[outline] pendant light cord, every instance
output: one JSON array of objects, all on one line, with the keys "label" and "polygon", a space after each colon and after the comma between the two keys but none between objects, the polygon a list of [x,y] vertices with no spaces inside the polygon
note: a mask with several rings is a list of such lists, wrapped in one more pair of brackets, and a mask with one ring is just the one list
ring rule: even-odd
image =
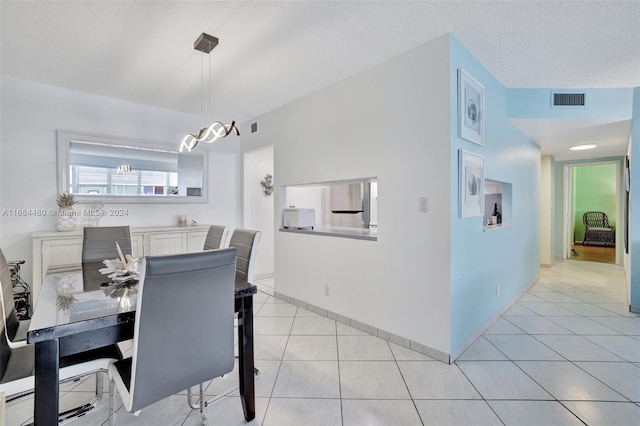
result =
[{"label": "pendant light cord", "polygon": [[[203,52],[201,55],[201,119],[200,128],[204,128],[204,107],[205,103],[204,96],[205,98],[204,79],[204,57],[205,53]],[[208,88],[207,86],[208,96],[207,115],[212,117],[212,109],[211,78],[211,55],[207,53],[208,59]],[[211,44],[209,41],[209,52],[211,49]]]},{"label": "pendant light cord", "polygon": [[204,116],[203,118],[204,112],[204,53],[201,53],[201,113],[200,128],[203,128],[204,124]]},{"label": "pendant light cord", "polygon": [[[208,61],[209,81],[208,86],[209,94],[209,98],[208,113],[211,118],[213,116],[211,104],[212,104],[212,93],[211,76],[212,72],[211,71],[211,54],[208,54]],[[209,47],[211,45],[210,41],[209,43]],[[211,46],[210,49],[211,51]]]}]

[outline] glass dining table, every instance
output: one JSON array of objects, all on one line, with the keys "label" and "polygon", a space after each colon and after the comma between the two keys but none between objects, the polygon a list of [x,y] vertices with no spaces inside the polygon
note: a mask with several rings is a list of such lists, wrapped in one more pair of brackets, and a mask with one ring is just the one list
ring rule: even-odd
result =
[{"label": "glass dining table", "polygon": [[[63,267],[50,268],[44,278],[40,294],[31,321],[27,336],[27,342],[35,345],[35,388],[34,425],[57,425],[59,408],[59,361],[62,357],[102,347],[133,338],[137,295],[137,286],[135,282],[114,284],[98,280],[83,280],[82,265],[71,265]],[[244,281],[236,280],[235,291],[235,311],[238,315],[239,361],[239,388],[245,419],[249,421],[255,418],[254,350],[253,345],[253,296],[257,291],[255,286]],[[99,262],[94,266],[100,268],[103,263]]]}]

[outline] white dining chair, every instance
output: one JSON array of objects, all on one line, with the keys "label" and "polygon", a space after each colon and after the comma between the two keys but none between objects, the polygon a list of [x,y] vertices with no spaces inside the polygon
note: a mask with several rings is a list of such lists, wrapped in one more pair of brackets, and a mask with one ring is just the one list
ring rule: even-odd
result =
[{"label": "white dining chair", "polygon": [[[59,426],[84,415],[89,411],[96,407],[103,397],[103,375],[107,373],[110,364],[123,357],[117,345],[110,345],[105,347],[60,358],[59,379],[61,383],[72,381],[90,375],[96,374],[95,393],[93,400],[88,403],[59,414]],[[14,346],[10,345],[5,331],[4,322],[0,322],[0,363],[0,391],[6,395],[7,403],[10,404],[30,395],[34,392],[35,386],[34,370],[35,364],[35,346],[30,344]]]},{"label": "white dining chair", "polygon": [[226,245],[229,228],[225,226],[215,225],[210,225],[205,241],[203,250],[208,250],[224,248]]},{"label": "white dining chair", "polygon": [[[235,278],[236,281],[244,281],[253,284],[254,278],[254,266],[257,255],[261,232],[260,231],[237,228],[235,228],[230,238],[229,247],[237,249],[237,256]],[[215,396],[206,401],[205,406],[207,406],[217,402],[226,396],[238,390],[240,386],[234,386],[220,392]],[[191,408],[195,409],[199,406],[192,402],[192,394],[191,389],[188,389],[187,396]],[[254,380],[258,380],[261,375],[260,369],[254,368]],[[238,318],[234,318],[234,328],[240,324]]]},{"label": "white dining chair", "polygon": [[256,259],[258,252],[258,247],[261,235],[261,231],[237,228],[233,232],[230,239],[229,246],[237,249],[238,253],[238,259],[236,267],[236,279],[254,284],[254,271]]}]

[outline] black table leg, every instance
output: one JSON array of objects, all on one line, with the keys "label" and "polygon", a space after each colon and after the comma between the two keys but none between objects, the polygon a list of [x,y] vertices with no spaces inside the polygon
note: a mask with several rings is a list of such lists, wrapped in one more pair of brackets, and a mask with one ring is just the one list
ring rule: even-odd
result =
[{"label": "black table leg", "polygon": [[244,412],[245,420],[250,421],[255,418],[255,406],[254,355],[253,332],[253,295],[242,297],[242,307],[239,313],[239,324],[238,328],[239,348],[239,390]]},{"label": "black table leg", "polygon": [[52,426],[58,424],[59,401],[59,341],[55,339],[35,343],[35,390],[34,413],[34,424],[37,426]]}]

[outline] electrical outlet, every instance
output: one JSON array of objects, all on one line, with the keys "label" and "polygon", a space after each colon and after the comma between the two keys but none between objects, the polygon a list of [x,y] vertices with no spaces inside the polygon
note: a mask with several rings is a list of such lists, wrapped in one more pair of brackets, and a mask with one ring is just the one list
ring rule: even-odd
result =
[{"label": "electrical outlet", "polygon": [[499,297],[500,295],[500,285],[497,285],[496,288],[496,296]]},{"label": "electrical outlet", "polygon": [[330,294],[330,286],[327,284],[325,284],[324,287],[324,292],[325,296],[329,296]]}]

